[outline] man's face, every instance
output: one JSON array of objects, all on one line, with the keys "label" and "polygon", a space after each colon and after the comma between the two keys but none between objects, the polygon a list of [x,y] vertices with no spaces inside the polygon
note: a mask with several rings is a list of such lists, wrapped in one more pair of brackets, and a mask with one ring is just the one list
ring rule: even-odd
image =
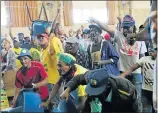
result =
[{"label": "man's face", "polygon": [[25,40],[26,43],[30,43],[30,38],[28,37],[26,37]]},{"label": "man's face", "polygon": [[42,46],[48,44],[48,42],[49,42],[47,38],[43,36],[38,36],[38,39],[37,37],[39,45]]},{"label": "man's face", "polygon": [[90,37],[93,42],[96,43],[98,42],[98,37],[99,39],[100,34],[96,28],[91,28],[90,31]]},{"label": "man's face", "polygon": [[157,56],[157,50],[156,50],[152,52],[151,55],[153,60],[155,60]]},{"label": "man's face", "polygon": [[123,27],[123,34],[126,38],[129,34],[132,34],[134,29],[133,25],[132,27]]},{"label": "man's face", "polygon": [[10,48],[10,44],[9,41],[5,40],[4,40],[2,44],[3,48],[6,49]]},{"label": "man's face", "polygon": [[70,69],[71,67],[67,65],[63,62],[62,61],[58,61],[57,67],[58,69],[58,71],[60,75],[61,76],[65,75]]},{"label": "man's face", "polygon": [[28,56],[24,56],[22,57],[21,57],[20,61],[23,66],[25,67],[29,67],[31,62],[31,60]]},{"label": "man's face", "polygon": [[14,40],[13,43],[15,48],[19,48],[20,47],[20,43],[19,42]]},{"label": "man's face", "polygon": [[123,27],[123,30],[122,28],[123,31],[122,30],[123,33],[123,34],[126,38],[127,39],[127,43],[130,45],[133,45],[135,42],[134,27],[135,26],[130,26],[132,27]]},{"label": "man's face", "polygon": [[19,36],[18,34],[19,41],[23,41],[24,37],[24,34],[20,34]]},{"label": "man's face", "polygon": [[61,35],[63,34],[63,29],[61,25],[60,24],[56,26],[55,31],[56,34]]},{"label": "man's face", "polygon": [[77,43],[68,43],[68,41],[65,45],[65,52],[75,55],[73,54],[77,54],[76,53],[79,48]]}]

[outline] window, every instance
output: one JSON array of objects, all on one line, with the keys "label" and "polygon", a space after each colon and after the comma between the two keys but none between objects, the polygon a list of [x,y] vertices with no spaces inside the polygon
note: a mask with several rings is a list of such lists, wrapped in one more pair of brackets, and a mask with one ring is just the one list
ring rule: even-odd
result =
[{"label": "window", "polygon": [[7,24],[7,15],[6,8],[4,2],[5,1],[1,1],[1,26],[6,26]]},{"label": "window", "polygon": [[74,23],[88,23],[88,19],[91,17],[94,17],[99,20],[103,22],[107,22],[107,15],[106,2],[104,1],[73,1],[73,19]]}]

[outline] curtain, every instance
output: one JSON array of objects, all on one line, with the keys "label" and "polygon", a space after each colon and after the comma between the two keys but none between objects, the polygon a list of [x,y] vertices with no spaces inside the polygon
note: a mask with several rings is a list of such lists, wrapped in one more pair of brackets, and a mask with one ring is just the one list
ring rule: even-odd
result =
[{"label": "curtain", "polygon": [[106,1],[107,10],[108,18],[108,24],[110,25],[114,25],[115,23],[115,1]]},{"label": "curtain", "polygon": [[[11,27],[25,27],[32,24],[31,23],[29,16],[28,17],[28,13],[26,7],[26,1],[5,1],[5,5],[7,13],[9,16],[8,23],[9,23]],[[37,19],[38,18],[37,14],[38,16],[38,12],[37,1],[27,1],[29,7],[30,13],[31,16],[33,20]]]},{"label": "curtain", "polygon": [[63,1],[63,5],[64,9],[63,14],[64,12],[63,16],[64,14],[64,25],[67,26],[72,26],[73,24],[73,15],[72,17],[73,13],[73,8],[72,1]]}]

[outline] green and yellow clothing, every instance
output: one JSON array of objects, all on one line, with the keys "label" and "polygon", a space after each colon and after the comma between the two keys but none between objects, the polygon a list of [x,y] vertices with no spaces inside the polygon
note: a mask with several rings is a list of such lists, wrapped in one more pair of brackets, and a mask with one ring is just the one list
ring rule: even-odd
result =
[{"label": "green and yellow clothing", "polygon": [[48,82],[52,84],[55,84],[59,78],[59,74],[57,68],[57,62],[58,58],[57,57],[58,53],[63,52],[64,52],[62,45],[62,44],[59,38],[55,37],[53,37],[52,39],[51,37],[48,47],[46,49],[42,49],[40,53],[40,59],[45,68],[46,71],[48,75]]},{"label": "green and yellow clothing", "polygon": [[[19,56],[20,52],[22,49],[23,48],[18,47],[20,48],[13,48],[14,53],[15,51],[16,57]],[[22,66],[20,62],[20,60],[16,59],[16,68],[17,70]]]}]

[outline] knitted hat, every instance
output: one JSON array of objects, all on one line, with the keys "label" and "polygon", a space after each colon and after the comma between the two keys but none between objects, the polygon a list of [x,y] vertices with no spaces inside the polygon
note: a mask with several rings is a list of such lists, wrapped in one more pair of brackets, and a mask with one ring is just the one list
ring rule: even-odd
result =
[{"label": "knitted hat", "polygon": [[62,61],[63,62],[71,65],[75,63],[76,62],[76,58],[70,54],[66,53],[59,53],[58,56],[59,61]]},{"label": "knitted hat", "polygon": [[121,27],[128,27],[135,26],[135,21],[133,17],[129,15],[125,15],[121,24]]}]

